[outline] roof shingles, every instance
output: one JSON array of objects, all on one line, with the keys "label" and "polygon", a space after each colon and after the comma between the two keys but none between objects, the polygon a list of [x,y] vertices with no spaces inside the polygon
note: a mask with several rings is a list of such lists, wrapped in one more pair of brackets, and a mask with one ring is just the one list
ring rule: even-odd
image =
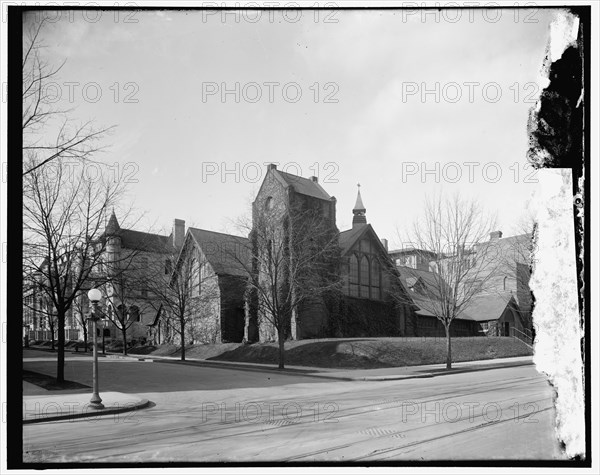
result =
[{"label": "roof shingles", "polygon": [[200,248],[216,274],[221,274],[243,276],[247,276],[250,262],[250,254],[249,241],[247,238],[195,228],[189,228],[189,232]]},{"label": "roof shingles", "polygon": [[325,200],[330,200],[331,197],[318,182],[313,181],[309,179],[277,170],[274,170],[283,180],[287,184],[293,187],[296,192],[305,195]]}]

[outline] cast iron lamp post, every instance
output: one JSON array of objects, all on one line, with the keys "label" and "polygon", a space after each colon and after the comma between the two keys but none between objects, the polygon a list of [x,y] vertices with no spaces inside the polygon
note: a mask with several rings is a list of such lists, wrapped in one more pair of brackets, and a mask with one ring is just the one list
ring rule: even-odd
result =
[{"label": "cast iron lamp post", "polygon": [[99,395],[98,384],[98,364],[97,321],[99,320],[98,313],[98,304],[101,298],[101,292],[97,289],[92,289],[88,292],[88,296],[93,308],[93,313],[90,319],[92,322],[92,334],[94,339],[93,350],[93,394],[89,404],[94,409],[100,409],[105,408]]}]

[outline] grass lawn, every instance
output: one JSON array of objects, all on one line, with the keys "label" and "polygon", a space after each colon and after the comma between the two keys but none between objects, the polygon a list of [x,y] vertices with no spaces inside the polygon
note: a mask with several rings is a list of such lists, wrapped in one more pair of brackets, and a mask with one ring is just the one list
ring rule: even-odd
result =
[{"label": "grass lawn", "polygon": [[75,389],[89,388],[91,387],[77,382],[69,381],[65,381],[62,383],[58,383],[55,377],[31,371],[23,370],[22,372],[23,380],[48,390],[58,390]]},{"label": "grass lawn", "polygon": [[[291,341],[285,343],[285,364],[290,365],[309,366],[329,368],[360,368],[364,369],[420,365],[425,364],[441,364],[445,362],[446,354],[446,338],[418,338],[368,338],[322,339]],[[452,339],[452,348],[453,362],[469,361],[532,355],[532,350],[520,341],[506,337],[457,337]],[[278,343],[257,343],[249,345],[234,343],[218,344],[194,345],[186,348],[186,357],[193,358],[256,363],[278,364]],[[178,349],[172,345],[164,345],[149,354],[175,356],[180,356]],[[133,348],[129,353],[134,354]]]}]

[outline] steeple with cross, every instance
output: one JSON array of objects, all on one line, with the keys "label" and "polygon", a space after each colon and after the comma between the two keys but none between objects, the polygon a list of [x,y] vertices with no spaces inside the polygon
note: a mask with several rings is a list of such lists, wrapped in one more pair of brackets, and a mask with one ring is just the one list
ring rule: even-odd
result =
[{"label": "steeple with cross", "polygon": [[354,206],[353,213],[353,219],[352,223],[353,227],[359,224],[367,224],[366,215],[366,209],[362,201],[360,190],[361,185],[358,182],[357,187],[358,189],[356,202]]}]

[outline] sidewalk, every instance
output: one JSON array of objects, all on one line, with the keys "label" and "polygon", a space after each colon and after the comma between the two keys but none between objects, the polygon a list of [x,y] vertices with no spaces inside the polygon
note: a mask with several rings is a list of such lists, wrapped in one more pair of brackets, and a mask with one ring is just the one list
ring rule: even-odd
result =
[{"label": "sidewalk", "polygon": [[[288,366],[283,370],[277,369],[275,365],[211,360],[189,359],[182,363],[177,357],[149,357],[145,355],[124,357],[117,354],[107,354],[105,359],[113,361],[115,371],[119,365],[118,360],[144,360],[152,366],[152,362],[236,370],[284,374],[302,377],[313,377],[341,381],[386,381],[433,377],[468,372],[533,365],[532,356],[454,363],[452,370],[446,370],[444,364],[370,369],[356,369],[322,368],[299,366]],[[50,391],[23,380],[23,423],[45,422],[97,417],[101,415],[132,412],[150,405],[149,401],[137,395],[118,392],[102,392],[101,397],[106,408],[100,410],[90,409],[91,388],[84,390],[78,389]],[[76,360],[87,359],[75,353],[67,354],[67,358]],[[50,360],[45,354],[37,358],[25,358],[29,360]],[[176,386],[171,389],[177,391]],[[86,358],[91,360],[91,355]]]},{"label": "sidewalk", "polygon": [[[134,395],[117,392],[103,392],[101,396],[104,409],[92,409],[89,404],[91,392],[68,393],[52,394],[57,391],[51,392],[30,383],[23,381],[23,424],[46,422],[84,418],[94,418],[102,415],[132,412],[148,406],[150,402]],[[128,417],[124,414],[123,418]]]},{"label": "sidewalk", "polygon": [[113,358],[144,361],[151,361],[214,367],[238,369],[253,371],[270,371],[280,373],[284,372],[301,376],[307,376],[346,381],[380,381],[423,378],[468,372],[520,366],[533,364],[533,357],[529,356],[493,359],[452,363],[452,370],[445,370],[445,364],[424,365],[370,369],[354,369],[324,368],[290,365],[286,365],[284,370],[279,370],[274,364],[268,364],[224,361],[189,358],[182,362],[178,357],[143,355],[133,355],[125,356],[118,354],[107,354],[106,358]]},{"label": "sidewalk", "polygon": [[[469,372],[488,370],[493,369],[514,367],[534,364],[532,355],[531,356],[517,357],[453,363],[452,369],[447,370],[443,364],[412,366],[393,368],[386,368],[363,370],[350,370],[344,371],[328,372],[326,376],[320,377],[338,378],[342,378],[354,381],[381,381],[424,378]],[[310,376],[316,376],[314,373]]]}]

